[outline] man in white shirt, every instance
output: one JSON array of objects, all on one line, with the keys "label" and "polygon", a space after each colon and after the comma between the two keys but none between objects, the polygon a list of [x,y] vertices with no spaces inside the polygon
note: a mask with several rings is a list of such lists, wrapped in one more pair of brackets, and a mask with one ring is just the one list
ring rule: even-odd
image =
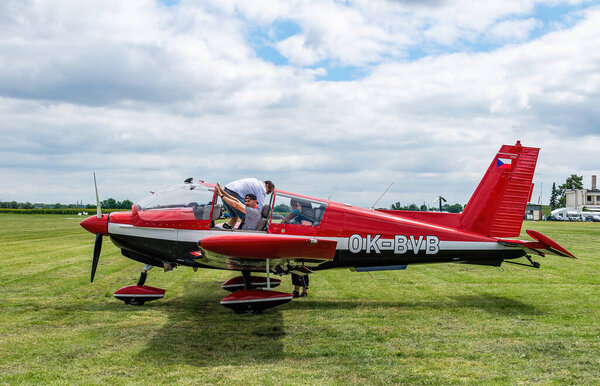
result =
[{"label": "man in white shirt", "polygon": [[[246,178],[234,181],[233,181],[225,185],[223,189],[224,191],[238,200],[243,205],[245,205],[245,198],[249,193],[255,196],[257,200],[257,208],[260,213],[261,212],[264,201],[266,195],[272,193],[274,189],[274,184],[269,180],[262,182],[255,178]],[[231,217],[229,221],[223,225],[224,228],[229,229],[234,228],[239,218],[245,219],[245,213],[232,206],[225,201],[224,200],[224,205]]]}]

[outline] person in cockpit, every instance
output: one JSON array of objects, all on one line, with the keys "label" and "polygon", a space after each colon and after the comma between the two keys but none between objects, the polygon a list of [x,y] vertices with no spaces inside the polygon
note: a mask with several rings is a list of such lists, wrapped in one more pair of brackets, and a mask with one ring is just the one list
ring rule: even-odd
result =
[{"label": "person in cockpit", "polygon": [[312,208],[310,203],[305,201],[293,198],[290,200],[290,204],[292,211],[288,215],[283,218],[282,223],[291,224],[308,225],[312,225],[315,220],[314,212]]}]

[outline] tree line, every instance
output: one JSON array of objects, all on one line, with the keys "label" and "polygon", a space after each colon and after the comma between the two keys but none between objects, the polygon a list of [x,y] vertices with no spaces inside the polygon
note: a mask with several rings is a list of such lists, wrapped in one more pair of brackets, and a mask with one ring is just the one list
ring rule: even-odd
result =
[{"label": "tree line", "polygon": [[[390,209],[394,210],[415,211],[434,211],[439,212],[439,207],[429,207],[425,204],[418,206],[413,203],[409,205],[405,205],[403,206],[399,201],[391,205]],[[442,211],[452,213],[458,213],[462,212],[463,208],[461,204],[456,203],[451,205],[447,204],[442,204]]]},{"label": "tree line", "polygon": [[[0,201],[0,208],[11,209],[32,209],[36,208],[49,209],[78,209],[76,208],[85,209],[96,209],[96,205],[86,204],[88,205],[70,204],[65,204],[57,203],[53,204],[7,201]],[[118,201],[112,198],[108,198],[108,199],[101,201],[101,208],[110,209],[131,209],[133,202],[129,200]]]}]

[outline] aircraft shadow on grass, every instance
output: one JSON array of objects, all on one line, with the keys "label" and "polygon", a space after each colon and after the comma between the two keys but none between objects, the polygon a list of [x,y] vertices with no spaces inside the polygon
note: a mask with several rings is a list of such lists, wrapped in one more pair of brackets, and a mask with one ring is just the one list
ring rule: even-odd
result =
[{"label": "aircraft shadow on grass", "polygon": [[316,300],[312,299],[307,302],[294,302],[288,307],[298,309],[331,311],[336,309],[351,310],[366,308],[371,309],[386,308],[401,308],[405,309],[416,308],[429,308],[433,311],[441,309],[449,309],[472,308],[479,309],[493,314],[504,315],[538,315],[544,313],[530,304],[506,297],[494,295],[479,294],[477,295],[468,295],[452,296],[448,298],[432,300],[428,300],[406,301],[402,300],[394,301],[381,301],[370,299],[361,299],[345,300],[341,299],[327,300]]},{"label": "aircraft shadow on grass", "polygon": [[[222,295],[216,290],[220,282],[187,285],[181,298],[173,300],[171,304],[165,303],[160,309],[168,313],[168,320],[162,328],[156,332],[148,342],[145,349],[138,354],[138,359],[147,362],[157,361],[164,365],[185,364],[199,367],[233,365],[250,365],[254,363],[271,363],[285,358],[283,339],[286,335],[283,315],[277,309],[270,309],[259,315],[239,315],[228,312],[214,300]],[[345,300],[341,299],[329,300],[308,299],[293,302],[283,309],[302,312],[309,311],[331,312],[335,310],[351,310],[363,308],[430,308],[432,312],[443,309],[475,308],[494,314],[509,316],[538,315],[543,313],[533,306],[511,298],[495,295],[480,294],[455,296],[438,300],[410,301]]]},{"label": "aircraft shadow on grass", "polygon": [[145,361],[157,361],[164,365],[177,364],[184,364],[201,367],[231,365],[250,365],[254,363],[269,363],[284,358],[282,337],[286,336],[282,313],[272,308],[259,315],[238,315],[222,307],[216,299],[222,297],[220,282],[187,283],[183,295],[170,304],[165,302],[161,310],[168,313],[168,320],[162,328],[156,332],[148,342],[145,349],[138,354],[138,359]]},{"label": "aircraft shadow on grass", "polygon": [[[467,295],[453,296],[445,299],[413,301],[382,301],[371,299],[312,299],[294,301],[285,308],[290,310],[353,310],[363,308],[375,309],[380,308],[410,308],[414,307],[435,309],[472,308],[478,308],[493,314],[506,315],[540,315],[545,313],[533,305],[503,296],[481,294],[477,295]],[[192,307],[196,319],[201,322],[203,318],[210,319],[212,314],[219,314],[218,318],[222,317],[221,313],[224,309],[208,303],[214,302],[214,298],[219,298],[220,294],[208,294],[208,299],[202,299],[200,293],[186,295],[181,299],[166,299],[162,302],[150,303],[141,308],[131,307],[124,307],[122,303],[115,300],[103,302],[64,304],[51,307],[58,310],[77,312],[100,311],[109,311],[130,313],[150,308],[160,311],[169,310],[177,306],[185,306],[184,310],[174,310],[174,317],[184,318],[195,317],[190,314]],[[261,317],[246,316],[253,321],[263,318],[270,318],[277,313],[272,310],[267,310]],[[215,287],[221,283],[215,282],[213,283],[202,283],[202,285]],[[195,302],[195,306],[189,303]]]},{"label": "aircraft shadow on grass", "polygon": [[[161,366],[180,364],[198,367],[209,367],[229,365],[236,366],[270,363],[285,359],[284,342],[286,331],[283,314],[277,309],[270,309],[259,315],[237,315],[220,306],[216,300],[223,296],[219,281],[207,282],[187,282],[181,295],[166,298],[159,302],[153,302],[142,307],[125,306],[117,300],[109,301],[87,302],[83,304],[63,304],[55,309],[68,312],[99,312],[106,311],[132,314],[154,312],[167,315],[167,320],[161,328],[152,332],[149,338],[143,333],[139,338],[148,340],[144,348],[135,357],[142,363],[155,363]],[[330,313],[340,310],[409,309],[413,308],[435,313],[446,310],[458,312],[465,308],[480,310],[496,315],[515,317],[540,315],[544,312],[530,304],[509,297],[485,294],[461,295],[424,300],[381,301],[373,299],[321,299],[311,298],[294,301],[281,310],[291,311],[293,320],[300,322],[305,312]],[[140,334],[139,329],[132,327],[131,334]]]}]

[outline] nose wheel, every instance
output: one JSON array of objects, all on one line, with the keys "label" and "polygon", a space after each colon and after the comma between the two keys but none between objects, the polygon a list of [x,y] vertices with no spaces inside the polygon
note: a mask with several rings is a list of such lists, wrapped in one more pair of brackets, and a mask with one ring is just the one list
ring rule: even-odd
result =
[{"label": "nose wheel", "polygon": [[144,285],[147,277],[147,273],[153,266],[149,265],[145,265],[141,273],[137,284],[123,287],[118,290],[114,293],[114,297],[123,301],[126,305],[137,306],[141,306],[149,301],[156,300],[164,297],[166,290]]}]

